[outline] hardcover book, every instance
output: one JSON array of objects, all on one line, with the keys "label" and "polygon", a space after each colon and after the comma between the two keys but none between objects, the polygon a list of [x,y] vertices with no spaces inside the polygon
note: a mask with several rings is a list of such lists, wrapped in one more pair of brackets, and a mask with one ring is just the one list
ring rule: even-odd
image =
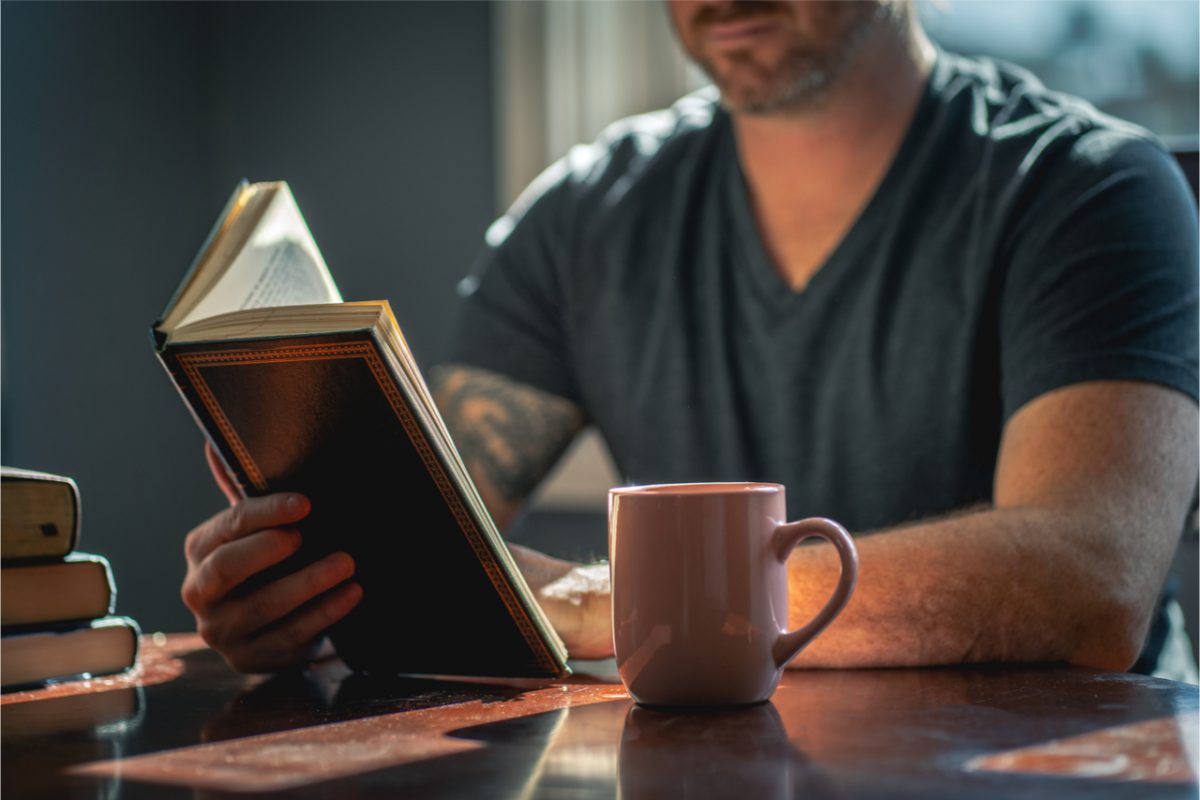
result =
[{"label": "hardcover book", "polygon": [[32,625],[93,619],[112,614],[116,592],[110,565],[103,556],[75,553],[58,563],[7,565],[0,569],[0,623],[4,626]]},{"label": "hardcover book", "polygon": [[80,512],[79,492],[75,482],[64,476],[10,467],[0,467],[0,558],[7,562],[23,560],[60,558],[71,552],[78,543]]},{"label": "hardcover book", "polygon": [[188,407],[246,496],[296,490],[312,500],[312,513],[297,526],[304,540],[300,550],[263,581],[341,549],[353,555],[364,596],[357,607],[329,631],[339,655],[353,668],[370,672],[515,677],[555,677],[567,673],[565,649],[532,595],[471,480],[386,301],[344,303],[286,183],[240,184],[153,330],[157,353]]},{"label": "hardcover book", "polygon": [[88,676],[94,677],[121,672],[133,666],[137,659],[139,629],[132,619],[122,617],[108,617],[88,622],[13,634],[6,632],[0,639],[0,688],[7,691]]}]

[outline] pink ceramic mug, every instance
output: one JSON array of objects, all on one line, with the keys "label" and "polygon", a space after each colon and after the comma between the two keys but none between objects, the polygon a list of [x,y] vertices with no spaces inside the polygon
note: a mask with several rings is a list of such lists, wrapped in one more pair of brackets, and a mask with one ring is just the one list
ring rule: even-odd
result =
[{"label": "pink ceramic mug", "polygon": [[[838,524],[820,517],[787,523],[784,486],[764,483],[695,483],[616,488],[609,491],[609,540],[615,653],[620,676],[634,699],[646,705],[729,705],[762,702],[771,696],[788,661],[822,631],[847,604],[857,577],[857,553],[850,535]],[[786,632],[788,616],[788,557],[795,545],[812,536],[824,537],[836,546],[841,560],[841,576],[833,594],[815,618],[797,631]]]}]

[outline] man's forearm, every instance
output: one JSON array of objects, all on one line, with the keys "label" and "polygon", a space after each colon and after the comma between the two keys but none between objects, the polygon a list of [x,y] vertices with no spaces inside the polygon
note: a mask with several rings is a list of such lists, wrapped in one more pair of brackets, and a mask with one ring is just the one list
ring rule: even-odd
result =
[{"label": "man's forearm", "polygon": [[[995,661],[1063,661],[1109,669],[1125,670],[1137,656],[1153,605],[1153,591],[1162,583],[1161,558],[1155,553],[1136,553],[1139,546],[1162,548],[1150,533],[1131,530],[1112,536],[1098,516],[1043,509],[1014,508],[985,510],[856,538],[861,561],[858,586],[849,605],[830,627],[791,663],[796,667],[904,666]],[[837,557],[829,546],[801,547],[789,561],[791,618],[793,627],[813,617],[830,593],[838,571]]]},{"label": "man's forearm", "polygon": [[[859,537],[860,569],[857,591],[840,617],[793,663],[797,666],[883,666],[998,661],[1060,661],[1111,669],[1126,669],[1136,659],[1175,547],[1196,482],[1197,417],[1192,399],[1162,387],[1134,382],[1108,381],[1073,385],[1042,395],[1017,411],[1007,423],[998,456],[993,509]],[[792,620],[807,620],[823,602],[838,570],[830,548],[801,548],[790,562]]]}]

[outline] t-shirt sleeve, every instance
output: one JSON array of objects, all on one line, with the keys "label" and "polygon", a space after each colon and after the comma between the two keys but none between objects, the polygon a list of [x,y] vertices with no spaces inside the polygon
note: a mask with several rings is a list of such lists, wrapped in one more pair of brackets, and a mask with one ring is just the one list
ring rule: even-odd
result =
[{"label": "t-shirt sleeve", "polygon": [[1092,380],[1140,380],[1168,386],[1197,399],[1198,278],[1197,211],[1191,192],[1173,159],[1152,141],[1120,131],[1096,130],[1083,135],[1053,162],[1035,171],[1025,189],[1024,209],[1016,218],[1000,311],[1002,391],[1005,419],[1035,397],[1063,386]]},{"label": "t-shirt sleeve", "polygon": [[458,285],[460,300],[448,361],[484,368],[579,404],[579,394],[568,356],[567,303],[564,281],[570,259],[572,190],[565,159],[538,178],[520,197],[511,210],[488,227],[484,247],[468,276]]}]

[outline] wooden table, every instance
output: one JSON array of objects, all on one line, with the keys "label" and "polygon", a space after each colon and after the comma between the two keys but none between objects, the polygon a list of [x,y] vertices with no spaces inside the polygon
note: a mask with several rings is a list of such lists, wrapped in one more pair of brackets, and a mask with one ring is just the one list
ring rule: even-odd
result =
[{"label": "wooden table", "polygon": [[414,679],[373,680],[348,674],[336,660],[270,678],[235,675],[193,636],[145,637],[142,674],[4,696],[0,702],[0,788],[6,798],[90,797],[134,798],[284,796],[347,798],[404,797],[600,797],[871,798],[1169,798],[1197,797],[1197,687],[1129,675],[1056,667],[790,672],[769,704],[722,712],[667,713],[634,706],[612,674],[581,674],[559,685],[489,686]]}]

